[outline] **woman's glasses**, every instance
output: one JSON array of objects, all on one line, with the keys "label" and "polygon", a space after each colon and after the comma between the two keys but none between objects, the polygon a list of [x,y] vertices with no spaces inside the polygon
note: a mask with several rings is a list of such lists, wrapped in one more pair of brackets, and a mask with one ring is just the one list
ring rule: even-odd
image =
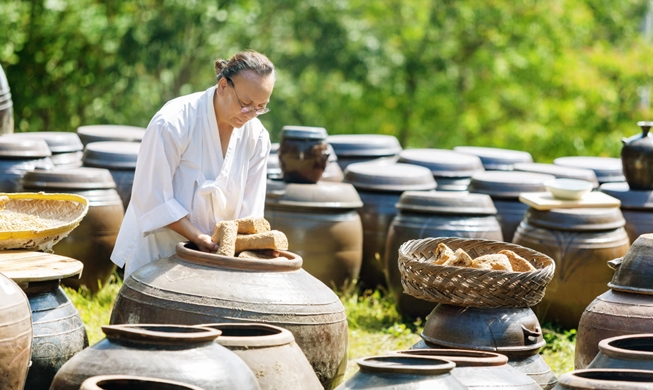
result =
[{"label": "woman's glasses", "polygon": [[237,93],[235,89],[235,86],[233,82],[230,78],[226,78],[226,79],[230,84],[231,85],[235,95],[241,108],[241,112],[245,114],[248,114],[255,111],[256,115],[262,115],[270,111],[270,108],[265,107],[263,108],[257,109],[254,107],[250,105],[249,106],[245,106],[239,98]]}]

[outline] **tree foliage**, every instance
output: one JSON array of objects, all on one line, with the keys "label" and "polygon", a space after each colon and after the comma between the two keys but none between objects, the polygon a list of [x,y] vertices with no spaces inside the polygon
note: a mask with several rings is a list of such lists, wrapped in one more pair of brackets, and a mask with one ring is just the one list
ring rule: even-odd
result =
[{"label": "tree foliage", "polygon": [[647,4],[646,0],[512,0],[444,0],[429,2],[414,0],[365,1],[361,0],[152,0],[103,2],[95,0],[0,0],[0,60],[12,89],[18,131],[73,131],[82,124],[108,123],[144,126],[163,103],[176,96],[208,88],[214,81],[212,62],[249,47],[267,54],[278,68],[277,82],[270,106],[272,111],[261,118],[276,140],[283,125],[292,124],[324,126],[331,133],[376,133],[396,135],[404,147],[452,148],[457,145],[483,145],[530,151],[538,162],[564,155],[618,156],[621,137],[639,132],[635,121],[650,118],[651,107],[640,107],[640,93],[650,84],[653,68],[648,63],[653,46],[642,38],[641,27]]}]

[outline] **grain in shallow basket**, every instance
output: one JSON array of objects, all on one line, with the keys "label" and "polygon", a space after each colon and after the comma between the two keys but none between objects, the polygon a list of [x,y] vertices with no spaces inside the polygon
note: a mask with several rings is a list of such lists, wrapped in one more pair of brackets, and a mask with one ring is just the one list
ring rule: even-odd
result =
[{"label": "grain in shallow basket", "polygon": [[88,211],[88,200],[81,196],[73,194],[48,194],[42,192],[38,193],[0,193],[0,197],[5,208],[0,210],[0,250],[13,249],[30,249],[51,251],[52,246],[68,235],[71,231],[77,227]]},{"label": "grain in shallow basket", "polygon": [[[404,243],[399,249],[398,262],[404,293],[426,301],[469,307],[491,308],[506,307],[530,307],[540,302],[544,295],[546,287],[552,278],[555,270],[555,263],[551,258],[537,251],[517,245],[498,241],[451,237],[440,237],[411,240]],[[436,265],[427,261],[440,243],[444,243],[454,251],[462,247],[472,258],[505,250],[510,250],[530,261],[535,267],[537,271],[525,272],[516,272]]]}]

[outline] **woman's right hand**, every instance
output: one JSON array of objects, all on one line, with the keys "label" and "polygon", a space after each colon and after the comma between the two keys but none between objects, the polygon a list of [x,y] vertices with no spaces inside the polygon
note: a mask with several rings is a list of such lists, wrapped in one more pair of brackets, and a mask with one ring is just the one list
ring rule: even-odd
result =
[{"label": "woman's right hand", "polygon": [[213,252],[217,251],[219,246],[211,240],[211,236],[205,234],[201,234],[195,238],[192,242],[196,245],[200,251],[207,252]]},{"label": "woman's right hand", "polygon": [[203,233],[193,225],[187,217],[185,217],[173,223],[168,225],[169,228],[183,236],[197,246],[200,251],[207,252],[214,252],[218,250],[218,245],[211,241],[211,236]]}]

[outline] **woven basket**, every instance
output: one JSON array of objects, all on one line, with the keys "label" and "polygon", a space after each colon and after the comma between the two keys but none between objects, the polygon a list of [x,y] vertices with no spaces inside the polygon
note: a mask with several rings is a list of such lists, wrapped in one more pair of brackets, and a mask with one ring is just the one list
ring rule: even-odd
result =
[{"label": "woven basket", "polygon": [[[401,280],[405,293],[423,300],[468,307],[490,308],[507,307],[531,307],[542,300],[547,285],[553,277],[555,265],[551,258],[539,252],[518,245],[482,239],[441,237],[406,241],[399,249],[398,267],[401,273]],[[455,250],[462,247],[472,258],[488,254],[494,254],[501,250],[511,250],[531,262],[538,270],[529,272],[517,272],[437,265],[426,261],[433,253],[440,242]]]},{"label": "woven basket", "polygon": [[9,198],[5,205],[4,210],[0,210],[0,214],[7,211],[28,216],[35,216],[52,221],[48,227],[36,226],[30,226],[29,221],[18,230],[0,230],[0,250],[11,249],[31,249],[51,251],[53,245],[68,235],[73,229],[77,227],[88,210],[88,200],[82,196],[71,194],[47,194],[42,193],[0,193],[0,196],[5,196]]}]

